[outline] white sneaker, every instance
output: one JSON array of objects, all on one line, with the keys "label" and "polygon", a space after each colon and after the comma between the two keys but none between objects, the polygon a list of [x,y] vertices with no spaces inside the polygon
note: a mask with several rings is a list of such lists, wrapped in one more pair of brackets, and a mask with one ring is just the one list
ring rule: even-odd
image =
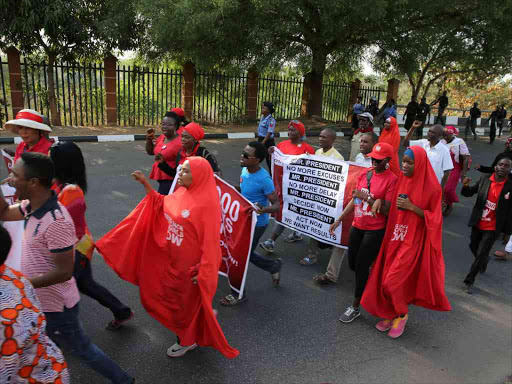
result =
[{"label": "white sneaker", "polygon": [[265,242],[259,243],[259,246],[269,253],[273,253],[274,251],[274,241],[271,239],[267,239]]},{"label": "white sneaker", "polygon": [[197,344],[195,343],[189,346],[182,346],[178,343],[176,343],[167,350],[167,355],[174,358],[181,357],[187,353],[187,352],[192,350],[196,348]]}]

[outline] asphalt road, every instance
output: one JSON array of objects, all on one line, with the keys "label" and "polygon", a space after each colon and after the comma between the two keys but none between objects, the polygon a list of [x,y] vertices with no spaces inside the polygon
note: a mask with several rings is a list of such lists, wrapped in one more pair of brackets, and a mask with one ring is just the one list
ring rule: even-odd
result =
[{"label": "asphalt road", "polygon": [[[136,312],[136,318],[116,333],[103,329],[112,316],[109,311],[87,297],[82,297],[81,316],[86,330],[94,342],[137,379],[137,383],[201,383],[246,384],[305,383],[499,383],[512,373],[512,262],[491,261],[486,274],[477,276],[475,293],[470,296],[462,291],[462,282],[473,259],[468,248],[469,229],[466,225],[474,199],[463,198],[443,225],[443,247],[446,266],[446,291],[453,308],[451,312],[442,313],[411,306],[407,329],[401,339],[393,340],[373,328],[377,320],[365,312],[351,324],[343,324],[337,320],[340,314],[352,301],[354,278],[345,259],[338,285],[323,288],[312,283],[312,275],[324,272],[328,261],[329,251],[324,251],[317,266],[303,267],[298,263],[307,251],[307,241],[287,245],[280,239],[276,245],[276,256],[283,257],[284,263],[280,288],[273,290],[269,274],[250,264],[247,283],[248,301],[233,308],[223,308],[216,301],[229,292],[227,283],[221,277],[214,305],[219,311],[218,318],[229,342],[242,352],[235,360],[228,360],[211,348],[199,348],[179,360],[166,357],[166,349],[175,342],[175,336],[145,312],[140,302],[137,287],[119,279],[98,254],[92,259],[95,279],[103,284]],[[90,190],[87,196],[89,226],[95,238],[99,238],[128,214],[143,197],[143,188],[131,179],[130,174],[135,169],[149,172],[153,160],[145,152],[142,142],[129,143],[95,143],[81,144],[87,161]],[[237,183],[239,179],[239,156],[247,140],[205,141],[204,145],[216,154],[227,181]],[[502,141],[491,146],[480,140],[469,142],[475,164],[490,164],[503,147]],[[66,354],[74,383],[102,383],[107,382],[81,362]],[[337,147],[348,158],[349,142],[339,137]],[[480,174],[472,170],[469,175],[476,179]]]}]

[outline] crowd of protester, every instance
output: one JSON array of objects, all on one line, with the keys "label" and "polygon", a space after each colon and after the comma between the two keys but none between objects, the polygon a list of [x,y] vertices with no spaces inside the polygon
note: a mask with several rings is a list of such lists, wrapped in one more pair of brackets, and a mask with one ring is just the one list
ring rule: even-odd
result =
[{"label": "crowd of protester", "polygon": [[[52,130],[46,117],[32,110],[24,110],[3,126],[23,139],[14,152],[15,163],[10,176],[4,181],[16,189],[18,203],[11,205],[0,198],[0,221],[25,221],[20,272],[6,264],[11,246],[10,234],[0,225],[0,281],[2,292],[9,292],[0,299],[1,337],[0,375],[42,383],[69,382],[68,367],[59,348],[74,354],[113,383],[132,383],[136,380],[92,342],[81,325],[79,311],[80,293],[87,295],[111,311],[114,317],[105,328],[114,332],[133,318],[134,312],[93,278],[91,266],[95,247],[119,276],[140,286],[144,308],[177,335],[177,342],[166,351],[169,357],[181,357],[198,346],[211,346],[232,359],[240,352],[229,345],[216,318],[212,303],[216,288],[221,256],[219,247],[221,210],[213,174],[223,175],[215,156],[201,144],[206,133],[198,123],[186,121],[183,109],[173,108],[162,118],[160,135],[156,139],[154,128],[147,131],[145,150],[154,160],[149,177],[158,183],[156,192],[141,171],[135,171],[132,176],[146,190],[146,196],[129,216],[98,242],[94,242],[85,219],[87,182],[85,162],[79,146],[70,142],[53,142],[47,135]],[[349,236],[348,249],[333,247],[325,274],[312,276],[315,282],[323,285],[336,284],[346,252],[350,269],[355,275],[354,295],[339,320],[347,324],[361,315],[362,309],[381,319],[374,327],[395,340],[403,334],[409,317],[409,306],[414,305],[437,311],[449,311],[451,307],[444,290],[445,271],[442,244],[443,216],[449,216],[459,198],[456,192],[458,183],[462,179],[462,197],[478,196],[468,222],[471,231],[469,248],[475,257],[464,283],[464,290],[471,295],[477,274],[486,272],[492,246],[501,237],[506,249],[495,253],[497,259],[510,260],[512,224],[512,139],[506,140],[505,149],[490,166],[476,165],[482,176],[475,184],[466,176],[471,164],[471,154],[457,127],[436,124],[429,126],[426,140],[421,137],[431,105],[440,104],[437,119],[444,125],[443,115],[448,103],[446,92],[431,104],[411,98],[404,116],[407,132],[402,142],[406,153],[399,159],[400,136],[394,99],[387,102],[380,111],[374,97],[366,108],[359,97],[353,107],[352,122],[353,131],[349,160],[363,169],[353,190],[344,192],[352,197],[330,229],[332,234],[348,214],[354,217]],[[259,242],[270,226],[270,215],[279,211],[280,204],[270,172],[272,155],[276,148],[285,155],[314,155],[344,161],[344,157],[335,149],[336,131],[330,128],[321,130],[317,151],[305,141],[306,128],[302,122],[293,119],[288,125],[288,139],[275,143],[274,103],[264,101],[256,139],[247,144],[240,157],[241,175],[237,190],[252,203],[258,216],[252,241],[249,262],[269,273],[274,287],[280,286],[283,259],[272,257],[278,239],[286,227],[276,223],[268,240]],[[299,262],[307,267],[317,263],[325,243],[309,238],[307,253]],[[233,292],[221,299],[220,305],[231,307],[247,301],[247,292],[240,298]],[[476,135],[474,128],[481,111],[475,102],[466,130]],[[490,118],[501,132],[506,113],[502,107]],[[303,234],[292,230],[284,238],[285,242],[303,241]],[[383,124],[378,136],[376,125],[380,120]],[[131,262],[119,262],[118,254]],[[166,243],[155,234],[163,232]],[[177,189],[169,194],[174,181]],[[14,336],[12,326],[20,329]],[[268,171],[261,165],[265,160]]]}]

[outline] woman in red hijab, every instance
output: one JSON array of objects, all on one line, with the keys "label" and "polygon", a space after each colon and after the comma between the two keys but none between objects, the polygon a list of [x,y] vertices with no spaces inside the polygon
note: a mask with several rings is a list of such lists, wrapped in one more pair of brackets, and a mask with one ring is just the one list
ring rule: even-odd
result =
[{"label": "woman in red hijab", "polygon": [[378,257],[373,266],[361,303],[364,308],[373,315],[384,319],[375,326],[380,331],[389,331],[387,335],[395,339],[403,334],[408,317],[408,305],[412,304],[439,311],[449,311],[451,307],[445,294],[444,283],[445,268],[442,250],[442,236],[441,187],[427,157],[425,150],[418,146],[412,146],[405,151],[402,161],[402,173],[399,178],[395,194],[389,213],[386,231]]},{"label": "woman in red hijab", "polygon": [[219,198],[211,166],[204,158],[190,157],[185,162],[178,176],[178,183],[181,187],[171,195],[163,196],[155,192],[141,172],[134,172],[133,177],[145,187],[147,195],[129,216],[96,243],[98,250],[120,277],[139,286],[142,303],[149,314],[177,335],[178,341],[166,351],[170,357],[179,357],[198,346],[211,346],[229,358],[237,357],[240,352],[229,345],[218,323],[212,307],[212,302],[217,286],[219,266],[221,262],[220,235],[221,211]]},{"label": "woman in red hijab", "polygon": [[393,148],[393,156],[389,163],[389,170],[393,173],[398,177],[400,174],[400,168],[399,163],[398,152],[400,145],[400,134],[398,125],[397,121],[394,117],[390,117],[385,120],[384,127],[381,132],[379,139],[379,143],[386,143],[390,144]]},{"label": "woman in red hijab", "polygon": [[158,163],[158,169],[172,177],[175,176],[177,167],[185,162],[188,157],[195,156],[205,158],[210,164],[212,169],[218,176],[222,176],[221,172],[216,159],[205,147],[201,146],[200,141],[204,138],[205,134],[204,130],[198,123],[189,123],[182,129],[181,136],[181,148],[176,157],[175,162],[176,162],[174,168],[168,165],[161,156],[154,157]]}]

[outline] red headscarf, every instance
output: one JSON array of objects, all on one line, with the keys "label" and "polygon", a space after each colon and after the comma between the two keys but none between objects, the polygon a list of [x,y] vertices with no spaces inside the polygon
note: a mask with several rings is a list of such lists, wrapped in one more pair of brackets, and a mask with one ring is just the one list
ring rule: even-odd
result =
[{"label": "red headscarf", "polygon": [[[442,250],[442,233],[441,188],[424,149],[418,146],[410,147],[414,154],[415,167],[413,177],[407,177],[402,173],[399,178],[395,195],[392,201],[385,234],[379,254],[375,262],[363,295],[361,303],[368,312],[381,318],[390,319],[408,313],[408,305],[412,304],[439,311],[447,311],[452,308],[445,294],[444,284],[445,268]],[[411,202],[424,211],[424,219],[411,211],[397,209],[396,200],[399,194],[406,194]]]},{"label": "red headscarf", "polygon": [[297,120],[293,120],[289,122],[288,129],[290,126],[294,127],[299,133],[301,138],[305,136],[305,127],[303,123]]},{"label": "red headscarf", "polygon": [[185,117],[185,113],[183,109],[181,108],[173,108],[169,111],[172,112],[173,112],[180,117],[183,118]]},{"label": "red headscarf", "polygon": [[400,176],[400,170],[398,154],[400,143],[400,134],[398,124],[394,117],[389,117],[388,120],[390,120],[390,126],[389,130],[383,129],[381,131],[379,139],[379,143],[386,143],[390,144],[393,148],[393,156],[389,163],[390,167],[390,171],[394,173],[396,176]]},{"label": "red headscarf", "polygon": [[198,142],[204,138],[205,134],[204,129],[198,124],[193,122],[188,124],[182,130],[187,132]]},{"label": "red headscarf", "polygon": [[[221,208],[211,165],[204,158],[190,156],[189,161],[193,180],[190,188],[180,188],[171,195],[163,196],[153,191],[144,198],[131,214],[97,243],[98,250],[120,277],[140,287],[141,301],[148,313],[179,336],[181,345],[190,345],[194,343],[203,346],[211,346],[229,358],[237,357],[239,352],[228,344],[213,312],[212,303],[217,287],[219,269],[221,261],[220,236]],[[198,284],[192,284],[191,277],[197,275]]]}]

